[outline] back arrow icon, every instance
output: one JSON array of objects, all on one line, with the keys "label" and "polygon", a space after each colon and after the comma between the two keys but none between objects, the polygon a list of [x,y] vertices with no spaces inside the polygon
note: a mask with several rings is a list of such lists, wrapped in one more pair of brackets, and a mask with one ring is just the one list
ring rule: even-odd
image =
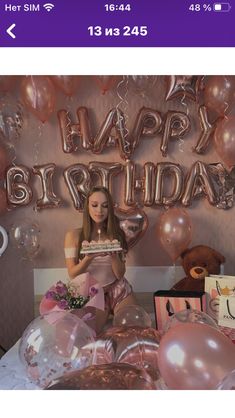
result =
[{"label": "back arrow icon", "polygon": [[10,36],[15,39],[16,37],[16,36],[12,31],[12,29],[14,29],[16,25],[16,24],[13,23],[6,31],[9,35]]}]

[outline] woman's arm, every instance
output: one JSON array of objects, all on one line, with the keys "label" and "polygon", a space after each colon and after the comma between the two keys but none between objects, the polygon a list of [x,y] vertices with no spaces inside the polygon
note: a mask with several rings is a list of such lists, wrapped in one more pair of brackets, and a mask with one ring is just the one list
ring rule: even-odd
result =
[{"label": "woman's arm", "polygon": [[66,233],[64,246],[65,250],[67,248],[75,248],[77,251],[76,250],[76,255],[66,258],[66,264],[68,272],[70,279],[74,279],[78,275],[86,272],[89,265],[94,257],[94,255],[87,255],[80,261],[78,260],[78,249],[79,235],[80,231],[78,229],[76,230],[70,231]]},{"label": "woman's arm", "polygon": [[126,271],[125,262],[124,257],[119,253],[113,253],[112,256],[112,269],[114,274],[118,280],[122,278],[123,278],[124,275]]}]

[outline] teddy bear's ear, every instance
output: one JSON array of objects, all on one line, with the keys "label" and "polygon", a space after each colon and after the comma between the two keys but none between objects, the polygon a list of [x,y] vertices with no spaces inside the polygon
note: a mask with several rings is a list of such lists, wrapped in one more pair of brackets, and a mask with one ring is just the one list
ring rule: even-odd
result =
[{"label": "teddy bear's ear", "polygon": [[187,253],[191,251],[189,248],[185,250],[180,254],[181,259],[182,258],[183,259],[186,255]]},{"label": "teddy bear's ear", "polygon": [[215,250],[213,250],[213,252],[215,256],[220,263],[224,263],[226,260],[224,256],[222,254]]}]

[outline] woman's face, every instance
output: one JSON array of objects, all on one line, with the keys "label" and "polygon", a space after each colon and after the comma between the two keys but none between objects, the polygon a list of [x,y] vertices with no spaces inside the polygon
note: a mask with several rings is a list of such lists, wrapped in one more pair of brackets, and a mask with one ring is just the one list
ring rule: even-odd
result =
[{"label": "woman's face", "polygon": [[88,208],[89,210],[89,214],[92,220],[97,224],[101,224],[107,219],[108,213],[108,202],[106,196],[103,192],[94,192],[89,198]]}]

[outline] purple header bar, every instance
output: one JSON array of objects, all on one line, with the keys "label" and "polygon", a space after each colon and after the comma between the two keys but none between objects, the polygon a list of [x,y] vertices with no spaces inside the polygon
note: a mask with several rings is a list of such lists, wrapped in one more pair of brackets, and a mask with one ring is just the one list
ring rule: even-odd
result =
[{"label": "purple header bar", "polygon": [[85,0],[60,0],[27,2],[20,0],[6,1],[0,0],[0,46],[13,47],[235,47],[235,1],[223,2],[169,0],[129,0],[125,1]]}]

